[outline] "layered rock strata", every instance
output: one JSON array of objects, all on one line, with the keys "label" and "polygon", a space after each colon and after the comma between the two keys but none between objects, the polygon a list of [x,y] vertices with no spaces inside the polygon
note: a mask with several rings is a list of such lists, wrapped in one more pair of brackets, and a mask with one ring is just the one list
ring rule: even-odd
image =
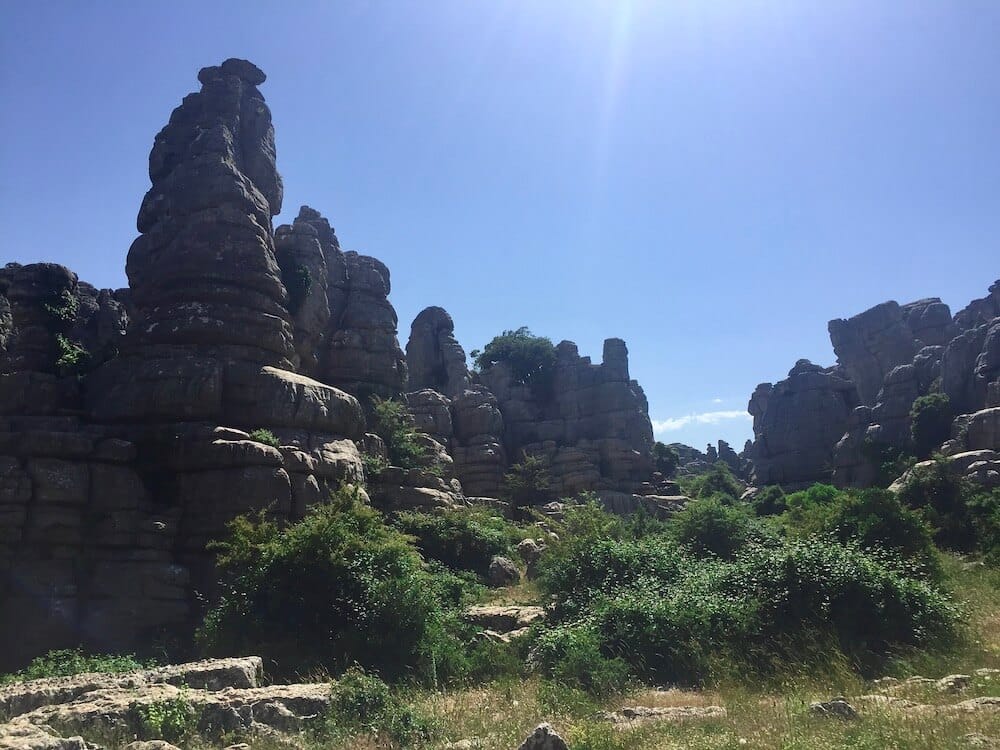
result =
[{"label": "layered rock strata", "polygon": [[[201,91],[186,97],[156,138],[150,157],[151,186],[138,213],[139,236],[129,252],[127,269],[131,288],[128,293],[98,292],[61,267],[42,264],[4,270],[2,284],[12,317],[0,385],[0,611],[0,638],[23,647],[0,655],[0,671],[50,648],[81,644],[92,649],[128,651],[193,620],[202,601],[213,594],[214,576],[206,543],[225,534],[225,524],[239,513],[264,509],[295,519],[342,481],[360,481],[362,468],[355,442],[364,433],[364,418],[356,398],[290,369],[309,347],[297,347],[271,233],[271,218],[282,202],[270,114],[258,89],[265,76],[249,62],[232,60],[200,71]],[[61,338],[97,352],[90,364],[67,373]],[[270,431],[277,447],[251,439],[251,431]],[[126,335],[120,335],[128,308],[131,317]]]}]

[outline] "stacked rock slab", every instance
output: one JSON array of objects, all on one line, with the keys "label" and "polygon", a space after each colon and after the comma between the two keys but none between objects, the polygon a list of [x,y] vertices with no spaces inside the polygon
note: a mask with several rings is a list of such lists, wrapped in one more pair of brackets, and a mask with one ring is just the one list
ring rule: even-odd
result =
[{"label": "stacked rock slab", "polygon": [[627,493],[636,492],[651,477],[653,436],[646,398],[639,384],[629,377],[627,348],[621,339],[607,339],[604,344],[603,363],[594,365],[588,357],[581,357],[575,344],[564,340],[556,348],[556,361],[551,389],[542,391],[514,382],[507,367],[501,363],[481,373],[482,381],[496,397],[504,422],[504,445],[512,461],[526,453],[543,456],[549,461],[553,492],[566,497],[587,490]]},{"label": "stacked rock slab", "polygon": [[[953,439],[942,447],[947,454],[970,450],[966,440],[969,423],[988,424],[988,416],[972,417],[991,405],[994,392],[1000,400],[1000,322],[995,322],[1000,310],[1000,282],[992,284],[988,297],[976,300],[952,318],[947,305],[933,297],[902,305],[885,302],[849,319],[830,321],[829,332],[838,357],[839,375],[856,386],[859,404],[849,413],[845,430],[832,449],[832,481],[839,486],[866,487],[875,482],[880,463],[895,453],[912,451],[910,411],[917,398],[939,390],[947,395],[956,418]],[[774,453],[775,424],[757,419],[768,412],[773,393],[764,384],[751,397],[750,410],[755,416],[754,460],[758,463],[757,482],[780,481],[783,471],[772,475],[767,465]],[[815,462],[794,468],[802,482],[831,479],[827,466],[821,469]],[[818,415],[799,414],[795,404],[783,405],[790,421],[805,424]],[[841,421],[839,411],[831,423],[817,423],[812,433],[829,437]],[[794,463],[797,459],[791,453],[787,461]]]},{"label": "stacked rock slab", "polygon": [[[271,233],[271,217],[281,206],[281,182],[274,167],[274,142],[269,110],[257,88],[265,76],[249,62],[230,60],[199,72],[202,90],[185,98],[156,139],[150,157],[151,186],[138,215],[139,236],[128,257],[129,294],[77,293],[89,315],[73,321],[80,336],[114,329],[126,306],[133,315],[125,336],[100,356],[112,357],[85,376],[83,408],[63,391],[78,379],[53,372],[50,321],[54,300],[83,286],[66,270],[21,268],[6,287],[15,332],[4,354],[7,372],[0,385],[0,572],[0,640],[21,645],[16,654],[0,649],[0,670],[13,667],[49,648],[77,645],[118,651],[142,648],[160,633],[193,621],[199,600],[212,595],[214,576],[206,542],[223,534],[226,522],[241,512],[269,509],[276,515],[296,518],[342,480],[355,481],[363,475],[354,439],[363,435],[364,418],[354,397],[290,370],[298,356]],[[249,433],[261,427],[277,436],[278,448],[252,440]],[[45,397],[23,398],[28,385]]]},{"label": "stacked rock slab", "polygon": [[292,225],[282,225],[275,230],[279,264],[290,291],[290,303],[295,321],[295,342],[306,372],[357,397],[367,410],[373,396],[398,399],[406,389],[407,375],[406,361],[397,338],[398,317],[388,298],[391,288],[389,269],[380,260],[351,251],[344,252],[329,222],[315,209],[303,205]]},{"label": "stacked rock slab", "polygon": [[419,429],[447,447],[454,461],[454,469],[465,493],[471,496],[498,496],[507,466],[507,455],[503,445],[503,419],[496,399],[485,386],[473,383],[467,367],[465,351],[454,336],[454,324],[450,315],[441,307],[429,307],[419,313],[413,322],[406,348],[410,391],[407,400]]},{"label": "stacked rock slab", "polygon": [[848,426],[851,415],[859,400],[855,386],[840,368],[823,368],[806,360],[799,360],[789,372],[788,378],[773,385],[759,384],[748,405],[748,410],[752,416],[755,439],[753,447],[754,483],[758,486],[778,484],[788,487],[796,487],[818,481],[828,481],[832,473],[834,448]]}]

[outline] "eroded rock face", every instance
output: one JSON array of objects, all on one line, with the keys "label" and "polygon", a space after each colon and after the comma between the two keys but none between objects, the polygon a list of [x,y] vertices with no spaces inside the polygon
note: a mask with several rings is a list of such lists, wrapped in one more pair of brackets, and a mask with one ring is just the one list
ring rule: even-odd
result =
[{"label": "eroded rock face", "polygon": [[391,288],[389,271],[382,261],[350,251],[341,254],[332,262],[328,257],[330,307],[331,315],[326,347],[318,373],[318,378],[354,395],[367,407],[372,396],[387,398],[399,397],[405,391],[407,379],[406,361],[397,339],[397,314],[387,298]]},{"label": "eroded rock face", "polygon": [[313,375],[318,367],[320,355],[324,348],[330,316],[328,293],[328,270],[324,245],[320,239],[319,214],[304,206],[293,224],[278,226],[275,237],[276,257],[288,296],[288,309],[293,321],[295,346],[300,372]]},{"label": "eroded rock face", "polygon": [[543,391],[514,382],[508,369],[501,364],[481,373],[482,381],[496,397],[504,422],[504,443],[511,462],[526,453],[545,457],[550,467],[553,493],[566,496],[585,490],[633,492],[651,477],[653,436],[646,399],[641,387],[629,377],[627,348],[621,339],[605,340],[603,363],[594,366],[588,357],[581,357],[575,344],[564,340],[556,347],[557,357],[551,388]]},{"label": "eroded rock face", "polygon": [[829,480],[833,467],[834,448],[847,429],[853,409],[859,405],[857,392],[853,384],[839,368],[824,368],[801,359],[789,372],[788,378],[769,388],[764,384],[758,387],[748,406],[753,419],[755,439],[753,451],[754,485],[774,484],[791,486]]},{"label": "eroded rock face", "polygon": [[148,163],[152,186],[143,201],[136,224],[141,234],[129,250],[127,267],[136,313],[126,343],[131,347],[206,347],[222,355],[259,364],[289,367],[294,356],[293,334],[286,306],[286,295],[274,253],[271,218],[281,210],[282,184],[275,166],[274,134],[269,110],[257,86],[264,81],[264,74],[247,61],[229,60],[220,66],[204,68],[199,74],[202,90],[187,96],[155,139]]},{"label": "eroded rock face", "polygon": [[432,389],[452,398],[460,395],[471,383],[465,352],[454,336],[454,324],[449,314],[441,307],[427,307],[413,321],[406,351],[410,390]]},{"label": "eroded rock face", "polygon": [[1000,280],[997,280],[990,286],[986,297],[974,300],[965,308],[958,312],[954,318],[954,324],[961,332],[989,322],[1000,315]]},{"label": "eroded rock face", "polygon": [[[832,320],[828,325],[829,334],[839,363],[856,387],[861,403],[873,407],[886,375],[897,366],[910,363],[918,348],[915,336],[909,326],[903,309],[893,300],[878,305],[847,320],[842,319]],[[910,310],[914,318],[918,317],[915,310]]]},{"label": "eroded rock face", "polygon": [[[101,652],[141,649],[163,630],[182,633],[191,626],[199,599],[215,594],[213,559],[205,545],[224,536],[226,523],[238,514],[263,510],[295,520],[342,482],[359,482],[364,474],[355,441],[365,432],[360,403],[347,393],[288,369],[298,358],[271,235],[271,217],[281,206],[281,181],[275,169],[271,117],[257,89],[264,75],[248,62],[232,60],[200,72],[201,92],[186,97],[156,139],[149,159],[152,184],[138,215],[139,236],[128,255],[129,291],[98,291],[62,267],[49,264],[3,268],[0,283],[11,309],[13,335],[7,343],[0,385],[0,501],[0,639],[21,644],[15,652],[0,649],[0,670],[17,668],[39,652],[80,644]],[[91,350],[90,366],[70,374],[58,360],[59,334]],[[274,433],[280,448],[253,441],[248,433],[261,427]],[[316,331],[314,319],[296,320],[303,342]],[[293,258],[321,266],[314,245]],[[82,405],[77,375],[86,375]],[[122,336],[127,310],[134,316]],[[289,252],[302,250],[296,236]]]}]

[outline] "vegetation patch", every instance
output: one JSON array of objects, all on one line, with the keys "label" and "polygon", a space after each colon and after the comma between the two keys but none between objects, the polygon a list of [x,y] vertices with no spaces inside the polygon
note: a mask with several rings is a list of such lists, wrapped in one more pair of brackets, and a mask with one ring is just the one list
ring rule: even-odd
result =
[{"label": "vegetation patch", "polygon": [[499,364],[503,364],[508,368],[515,383],[531,386],[539,396],[545,394],[551,389],[556,360],[555,347],[549,338],[535,335],[526,327],[521,327],[515,330],[506,330],[494,338],[481,350],[473,350],[471,354],[475,368],[480,372],[485,371]]},{"label": "vegetation patch", "polygon": [[154,661],[142,662],[133,655],[113,655],[87,654],[81,648],[71,649],[53,650],[32,660],[26,668],[16,673],[0,675],[0,684],[10,683],[52,677],[63,677],[86,673],[102,673],[111,674],[131,672],[155,666]]},{"label": "vegetation patch", "polygon": [[280,447],[280,441],[269,429],[259,428],[250,432],[250,439],[257,442],[276,448]]},{"label": "vegetation patch", "polygon": [[427,450],[421,442],[411,414],[405,403],[392,399],[373,397],[372,402],[374,417],[374,431],[384,440],[390,464],[408,469],[421,467],[427,463]]}]

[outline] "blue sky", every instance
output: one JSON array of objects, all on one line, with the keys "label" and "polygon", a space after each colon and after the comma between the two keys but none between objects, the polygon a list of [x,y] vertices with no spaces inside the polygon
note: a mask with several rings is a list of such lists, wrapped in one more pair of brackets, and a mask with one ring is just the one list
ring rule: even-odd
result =
[{"label": "blue sky", "polygon": [[196,70],[232,56],[249,58],[265,70],[285,191],[284,222],[305,202],[328,215],[345,247],[377,256],[390,266],[403,345],[416,312],[432,303],[450,310],[465,349],[479,348],[498,331],[523,325],[599,359],[603,338],[620,335],[629,344],[632,373],[645,387],[658,438],[697,445],[722,436],[739,448],[751,432],[745,403],[757,382],[782,378],[798,357],[833,363],[825,324],[886,300],[940,296],[957,311],[1000,274],[1000,4],[996,0],[780,2],[706,0],[647,2],[580,0],[333,2],[17,2],[6,0],[0,29],[0,219],[6,231],[0,261],[61,261],[98,286],[122,286],[152,139],[185,93],[197,89]]}]

